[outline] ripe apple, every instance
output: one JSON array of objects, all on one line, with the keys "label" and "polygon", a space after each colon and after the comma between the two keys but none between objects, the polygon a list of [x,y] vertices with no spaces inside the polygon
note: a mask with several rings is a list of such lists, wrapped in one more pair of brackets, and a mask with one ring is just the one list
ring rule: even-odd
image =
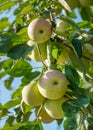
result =
[{"label": "ripe apple", "polygon": [[46,111],[52,118],[56,119],[60,119],[64,117],[64,113],[62,109],[62,104],[68,99],[64,97],[61,98],[56,100],[49,100],[49,99],[45,101],[44,106],[44,107]]},{"label": "ripe apple", "polygon": [[47,71],[43,73],[39,79],[38,84],[38,88],[41,94],[45,97],[49,99],[58,99],[63,96],[64,96],[65,92],[66,94],[67,86],[67,80],[63,73],[59,71],[55,70],[47,70]]},{"label": "ripe apple", "polygon": [[49,22],[46,20],[42,18],[37,18],[35,19],[29,24],[28,29],[28,35],[31,40],[33,40],[38,43],[43,43],[49,40],[51,36],[52,32],[52,27],[50,23],[51,22]]},{"label": "ripe apple", "polygon": [[65,21],[60,20],[62,21],[59,21],[56,25],[56,31],[61,34],[64,33],[65,33],[66,29],[71,25],[67,22]]},{"label": "ripe apple", "polygon": [[22,98],[24,102],[28,105],[30,105],[34,107],[37,106],[41,105],[43,103],[45,99],[40,93],[39,90],[38,92],[37,82],[31,82],[31,83],[25,86],[22,91]]},{"label": "ripe apple", "polygon": [[[43,107],[40,112],[39,115],[39,117],[43,123],[51,123],[54,119],[48,115],[49,114],[45,111],[44,107]],[[36,109],[35,113],[36,115],[37,117],[38,115],[39,109]]]},{"label": "ripe apple", "polygon": [[[30,46],[34,45],[34,49],[28,54],[28,56],[31,59],[37,61],[37,62],[41,62],[43,60],[44,61],[45,59],[47,59],[47,43],[44,44],[38,44],[38,47],[37,47],[36,43],[34,41],[30,40],[27,43]],[[39,47],[39,50],[38,50],[38,47]],[[39,52],[40,51],[40,52]]]},{"label": "ripe apple", "polygon": [[79,0],[80,4],[85,7],[92,6],[93,4],[93,0]]}]

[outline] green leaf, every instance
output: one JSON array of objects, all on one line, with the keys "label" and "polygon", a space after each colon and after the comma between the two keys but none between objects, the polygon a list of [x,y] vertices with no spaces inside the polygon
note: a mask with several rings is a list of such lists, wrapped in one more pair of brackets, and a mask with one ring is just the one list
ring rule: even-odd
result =
[{"label": "green leaf", "polygon": [[87,118],[88,123],[91,125],[93,125],[93,116],[91,116]]},{"label": "green leaf", "polygon": [[[27,32],[28,27],[25,27],[21,29],[18,33],[18,35],[20,35],[23,40],[24,41],[28,41],[29,39]],[[18,18],[18,20],[19,20],[19,19]]]},{"label": "green leaf", "polygon": [[[78,87],[80,83],[80,77],[77,71],[69,65],[65,65],[65,74],[67,78],[71,85],[70,85],[74,91],[79,92],[77,93],[81,93]],[[70,87],[69,86],[69,88],[70,88]]]},{"label": "green leaf", "polygon": [[[82,19],[85,20],[90,21],[90,19],[92,16],[92,11],[90,7],[85,8],[87,7],[83,7],[83,9],[82,7],[80,11]],[[85,14],[86,14],[86,15],[85,16]]]},{"label": "green leaf", "polygon": [[[84,107],[88,105],[90,101],[90,99],[88,95],[79,95],[77,98],[68,100],[67,103],[68,104],[64,104],[69,106],[69,107],[72,106],[72,110],[74,107],[77,108],[78,111],[80,109],[78,108]],[[68,110],[69,108],[66,109]],[[65,109],[64,110],[65,112]],[[72,112],[71,111],[71,113],[72,113]],[[68,114],[69,116],[69,113]]]},{"label": "green leaf", "polygon": [[57,119],[56,122],[57,120],[57,124],[59,127],[62,123],[64,119]]},{"label": "green leaf", "polygon": [[80,95],[77,99],[77,101],[82,107],[89,104],[90,100],[89,96],[87,95]]},{"label": "green leaf", "polygon": [[0,32],[4,30],[6,28],[11,25],[9,21],[8,22],[8,18],[2,18],[0,21]]},{"label": "green leaf", "polygon": [[7,127],[8,125],[11,126],[13,124],[15,117],[13,116],[9,116],[5,123],[4,127]]},{"label": "green leaf", "polygon": [[77,127],[77,122],[75,117],[70,117],[72,118],[69,118],[65,120],[63,126],[64,124],[64,130],[76,130],[78,126]]},{"label": "green leaf", "polygon": [[21,97],[21,93],[23,86],[18,87],[13,93],[12,96],[13,99],[20,97],[19,98]]},{"label": "green leaf", "polygon": [[67,102],[63,103],[62,108],[62,109],[64,112],[66,117],[70,117],[75,115],[79,112],[79,108],[72,106],[69,102],[68,100]]},{"label": "green leaf", "polygon": [[76,99],[71,99],[68,101],[68,105],[69,104],[73,107],[78,107],[78,108],[82,107],[82,105],[78,103],[77,97]]},{"label": "green leaf", "polygon": [[72,44],[74,47],[77,54],[79,58],[82,56],[82,48],[81,39],[79,35],[78,37],[76,33],[76,36],[72,38]]},{"label": "green leaf", "polygon": [[26,56],[30,50],[31,51],[33,48],[33,46],[30,47],[26,44],[20,44],[18,45],[17,45],[11,48],[8,53],[7,56],[12,58],[16,60],[17,59],[22,58],[26,58]]},{"label": "green leaf", "polygon": [[3,106],[0,102],[0,109],[4,108],[3,107]]},{"label": "green leaf", "polygon": [[12,86],[11,85],[14,79],[13,77],[10,77],[4,81],[4,84],[7,89],[10,90],[12,89]]},{"label": "green leaf", "polygon": [[28,122],[22,123],[24,122],[20,123],[16,123],[12,125],[14,126],[8,127],[10,126],[3,127],[2,130],[16,130],[14,129],[19,130],[44,130],[43,127],[39,126],[42,124],[38,123],[33,122],[35,121],[31,122],[32,121]]},{"label": "green leaf", "polygon": [[0,5],[0,11],[3,11],[8,9],[14,6],[16,3],[15,1],[7,1],[1,4]]},{"label": "green leaf", "polygon": [[32,72],[25,75],[22,80],[22,84],[24,85],[29,83],[40,75],[40,72],[38,71],[34,71],[36,72]]},{"label": "green leaf", "polygon": [[15,62],[13,60],[9,59],[5,61],[4,66],[3,66],[6,72],[10,75],[16,77],[20,77],[25,75],[31,72],[32,68],[30,64],[29,63],[22,59],[20,59]]},{"label": "green leaf", "polygon": [[82,27],[80,28],[84,27],[83,28],[86,27],[90,24],[89,23],[88,21],[83,21],[78,23],[79,27]]},{"label": "green leaf", "polygon": [[3,109],[3,107],[0,111],[0,118],[4,117],[5,116],[9,113],[7,109]]},{"label": "green leaf", "polygon": [[57,43],[53,43],[52,48],[52,55],[56,60],[58,57],[59,53],[61,53],[61,51],[60,47]]},{"label": "green leaf", "polygon": [[0,53],[7,53],[12,47],[12,46],[22,43],[22,41],[21,37],[16,34],[12,33],[6,33],[4,34],[0,34]]},{"label": "green leaf", "polygon": [[16,100],[11,100],[4,104],[3,107],[5,109],[7,109],[8,107],[8,109],[17,105],[20,104],[20,99],[14,99]]}]

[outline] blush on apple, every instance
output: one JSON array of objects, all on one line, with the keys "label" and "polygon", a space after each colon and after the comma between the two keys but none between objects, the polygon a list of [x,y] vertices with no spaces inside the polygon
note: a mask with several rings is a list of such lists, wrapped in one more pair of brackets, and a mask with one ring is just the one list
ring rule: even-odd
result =
[{"label": "blush on apple", "polygon": [[33,40],[38,43],[43,43],[49,40],[51,36],[52,32],[52,27],[50,23],[51,22],[49,22],[46,20],[42,18],[37,18],[35,19],[29,24],[28,29],[28,35],[31,40]]},{"label": "blush on apple", "polygon": [[52,99],[58,99],[63,96],[64,96],[65,92],[66,94],[67,86],[67,80],[63,73],[59,71],[55,70],[49,70],[45,72],[41,75],[41,76],[38,82],[38,88],[40,92],[45,98]]}]

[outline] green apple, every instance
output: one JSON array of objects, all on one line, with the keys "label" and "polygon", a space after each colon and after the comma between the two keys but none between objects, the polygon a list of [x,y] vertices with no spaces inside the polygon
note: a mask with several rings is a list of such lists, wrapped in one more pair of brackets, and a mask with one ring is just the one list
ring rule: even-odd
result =
[{"label": "green apple", "polygon": [[60,119],[64,117],[64,113],[62,109],[62,104],[68,99],[63,97],[62,98],[55,100],[46,100],[44,104],[44,107],[46,111],[52,118],[56,119]]},{"label": "green apple", "polygon": [[61,34],[65,33],[66,29],[71,25],[67,22],[65,21],[60,20],[62,21],[59,21],[56,25],[56,31]]},{"label": "green apple", "polygon": [[[36,109],[35,114],[36,114],[36,116],[39,116],[40,119],[41,119],[42,122],[44,123],[51,123],[54,119],[48,115],[48,113],[45,111],[44,107],[42,107],[41,111],[39,111],[40,109]],[[40,114],[38,115],[38,113]],[[40,113],[39,112],[40,112]]]},{"label": "green apple", "polygon": [[80,4],[85,7],[92,6],[93,4],[93,0],[79,0]]},{"label": "green apple", "polygon": [[[29,53],[28,52],[28,56],[29,58],[38,62],[45,61],[47,58],[47,43],[43,44],[39,44],[37,45],[34,41],[30,40],[26,43],[30,46],[34,45],[34,49]],[[39,46],[39,50],[38,48]],[[38,46],[38,47],[37,48],[37,46]]]},{"label": "green apple", "polygon": [[38,90],[37,83],[38,82],[33,81],[35,82],[32,82],[24,87],[22,91],[22,100],[28,105],[30,105],[34,107],[37,106],[41,105],[44,101],[45,99],[40,93]]},{"label": "green apple", "polygon": [[43,43],[49,40],[51,36],[52,32],[52,27],[50,23],[51,22],[49,22],[45,19],[41,18],[37,18],[35,19],[29,24],[28,29],[28,35],[31,40],[33,40],[38,43]]},{"label": "green apple", "polygon": [[42,74],[38,81],[38,88],[40,92],[45,98],[52,99],[58,99],[62,97],[66,93],[67,87],[67,80],[63,73],[59,71],[55,70],[48,70]]}]

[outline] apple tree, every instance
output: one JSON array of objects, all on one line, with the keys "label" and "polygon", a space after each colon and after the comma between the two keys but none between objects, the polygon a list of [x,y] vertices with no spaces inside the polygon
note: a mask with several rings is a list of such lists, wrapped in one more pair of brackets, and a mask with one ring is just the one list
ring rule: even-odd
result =
[{"label": "apple tree", "polygon": [[[12,91],[11,98],[10,100],[4,103],[0,102],[0,120],[6,119],[2,126],[1,130],[44,130],[42,123],[51,123],[55,120],[59,126],[63,124],[64,130],[93,130],[93,0],[0,0],[0,80],[4,79],[4,88],[0,84],[0,88],[4,91],[5,87],[8,91]],[[21,82],[19,86],[12,92],[14,79],[17,79]],[[34,119],[31,118],[34,112]]]}]

